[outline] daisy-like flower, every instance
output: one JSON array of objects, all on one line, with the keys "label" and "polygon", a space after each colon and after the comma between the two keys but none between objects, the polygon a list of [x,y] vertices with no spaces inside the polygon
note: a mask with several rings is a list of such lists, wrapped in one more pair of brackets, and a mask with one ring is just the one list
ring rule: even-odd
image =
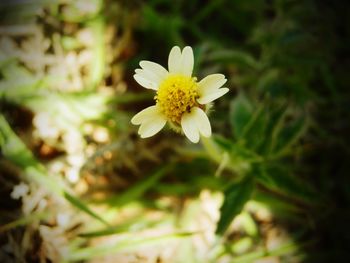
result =
[{"label": "daisy-like flower", "polygon": [[151,137],[157,133],[164,127],[167,122],[177,131],[183,131],[187,138],[194,143],[198,143],[200,136],[211,137],[211,126],[206,113],[210,107],[210,103],[228,92],[229,88],[221,88],[227,81],[223,74],[211,74],[198,82],[196,77],[192,76],[194,61],[193,51],[191,47],[187,46],[181,51],[179,47],[175,45],[170,52],[168,60],[168,70],[156,63],[149,61],[140,61],[141,69],[135,69],[134,79],[142,86],[148,89],[152,89],[156,91],[155,104],[141,111],[134,116],[131,121],[133,125],[140,125],[138,132],[141,138]]}]

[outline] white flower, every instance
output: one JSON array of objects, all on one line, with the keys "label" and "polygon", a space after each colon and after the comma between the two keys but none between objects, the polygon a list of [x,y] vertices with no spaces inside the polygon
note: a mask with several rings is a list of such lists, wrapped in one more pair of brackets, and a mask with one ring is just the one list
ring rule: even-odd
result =
[{"label": "white flower", "polygon": [[11,193],[11,198],[13,199],[17,199],[25,197],[29,191],[29,186],[26,184],[22,182],[20,184],[16,185]]},{"label": "white flower", "polygon": [[205,112],[209,109],[208,104],[228,92],[229,88],[221,88],[227,81],[223,74],[212,74],[197,82],[197,78],[192,76],[194,61],[193,52],[191,47],[187,46],[181,51],[179,47],[175,45],[170,52],[168,60],[168,71],[159,64],[149,61],[140,61],[141,69],[136,69],[134,79],[143,87],[157,91],[155,98],[156,104],[141,111],[134,116],[131,121],[133,125],[140,125],[138,132],[142,138],[151,137],[161,130],[168,121],[175,129],[182,130],[189,140],[196,144],[199,140],[201,135],[207,137],[211,137],[211,126],[208,118]]}]

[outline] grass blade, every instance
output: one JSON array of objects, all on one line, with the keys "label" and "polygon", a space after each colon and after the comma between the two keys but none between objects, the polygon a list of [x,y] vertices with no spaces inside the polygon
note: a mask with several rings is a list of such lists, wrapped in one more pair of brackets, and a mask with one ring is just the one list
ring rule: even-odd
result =
[{"label": "grass blade", "polygon": [[71,195],[66,192],[64,184],[55,177],[51,176],[48,176],[46,169],[41,163],[36,160],[32,153],[13,131],[4,117],[0,114],[0,140],[2,148],[2,154],[10,161],[25,171],[25,176],[29,181],[33,181],[48,191],[64,198],[82,211],[88,214],[108,226],[108,223],[95,213],[77,198]]},{"label": "grass blade", "polygon": [[109,198],[107,201],[110,205],[115,206],[121,206],[133,200],[135,200],[141,196],[150,188],[156,184],[167,172],[170,169],[171,165],[169,165],[159,169],[150,176],[146,177],[146,179],[136,184],[120,195]]},{"label": "grass blade", "polygon": [[104,245],[86,248],[81,249],[76,251],[71,254],[69,260],[72,261],[77,261],[89,259],[96,257],[100,257],[109,254],[114,254],[127,251],[131,251],[145,246],[153,246],[178,239],[189,237],[196,233],[190,232],[182,232],[178,233],[175,233],[147,238],[143,238],[127,239],[114,244],[108,245]]},{"label": "grass blade", "polygon": [[90,209],[90,208],[77,198],[70,194],[66,192],[64,192],[64,197],[73,205],[82,211],[88,214],[99,221],[108,226],[110,225],[105,221],[105,220]]}]

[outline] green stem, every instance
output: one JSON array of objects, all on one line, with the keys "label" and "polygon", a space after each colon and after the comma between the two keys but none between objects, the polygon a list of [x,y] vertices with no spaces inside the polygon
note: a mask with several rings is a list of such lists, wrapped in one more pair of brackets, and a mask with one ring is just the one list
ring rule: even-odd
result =
[{"label": "green stem", "polygon": [[246,254],[242,256],[238,257],[231,261],[231,263],[237,263],[252,262],[259,259],[266,257],[278,256],[283,255],[290,253],[297,252],[301,248],[309,244],[311,242],[301,244],[297,244],[294,242],[290,242],[276,249],[268,251],[269,250],[263,250],[250,253]]},{"label": "green stem", "polygon": [[[209,157],[210,158],[214,161],[221,166],[220,169],[226,168],[231,171],[237,181],[241,180],[245,175],[250,168],[250,166],[249,162],[241,160],[240,158],[235,158],[235,157],[234,155],[233,157],[231,152],[224,151],[219,148],[212,138],[209,138],[201,137],[201,141],[204,148]],[[226,163],[225,167],[222,166]]]},{"label": "green stem", "polygon": [[212,138],[201,137],[201,141],[203,146],[210,158],[219,164],[221,163],[225,152],[219,149],[219,147],[213,142]]},{"label": "green stem", "polygon": [[105,22],[103,16],[97,16],[96,18],[89,22],[89,26],[93,33],[95,42],[93,51],[93,55],[94,59],[92,60],[90,77],[89,86],[91,90],[95,90],[102,80],[104,76],[105,64],[105,41],[104,36]]},{"label": "green stem", "polygon": [[20,226],[26,225],[32,222],[37,220],[41,220],[48,217],[48,215],[49,214],[45,213],[40,212],[42,213],[35,213],[27,216],[23,216],[23,217],[19,219],[0,226],[0,233],[7,231],[11,229],[16,228]]}]

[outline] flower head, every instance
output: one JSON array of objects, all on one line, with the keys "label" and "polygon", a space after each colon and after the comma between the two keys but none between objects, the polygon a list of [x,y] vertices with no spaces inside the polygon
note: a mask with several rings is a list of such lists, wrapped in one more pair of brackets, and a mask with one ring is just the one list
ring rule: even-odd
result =
[{"label": "flower head", "polygon": [[168,121],[176,130],[182,130],[188,139],[196,144],[200,140],[200,135],[207,137],[211,137],[211,128],[209,120],[206,113],[209,108],[209,104],[229,91],[229,88],[221,88],[227,81],[224,75],[220,74],[213,74],[206,77],[198,82],[196,77],[192,76],[194,61],[193,52],[191,47],[187,46],[181,51],[179,47],[175,45],[170,52],[168,60],[168,70],[156,63],[148,61],[140,61],[141,69],[135,69],[134,79],[142,86],[148,89],[152,89],[156,91],[155,100],[156,104],[141,111],[134,116],[131,121],[135,125],[141,125],[138,132],[142,138],[151,137],[162,129]]}]

